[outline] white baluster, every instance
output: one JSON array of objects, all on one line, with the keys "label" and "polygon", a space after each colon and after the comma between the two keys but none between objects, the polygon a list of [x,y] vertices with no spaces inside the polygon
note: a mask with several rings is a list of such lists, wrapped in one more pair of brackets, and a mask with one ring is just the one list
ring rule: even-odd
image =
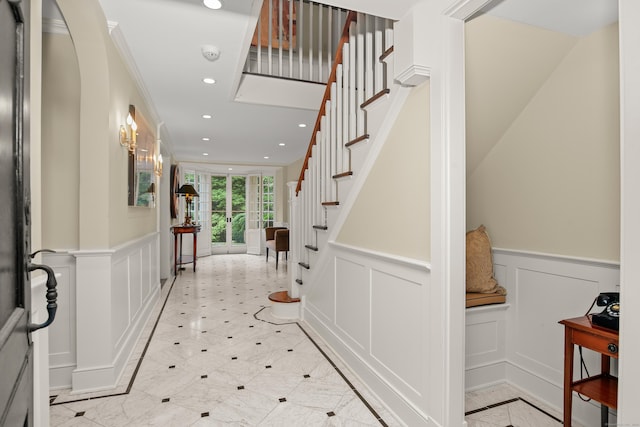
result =
[{"label": "white baluster", "polygon": [[[335,106],[336,112],[336,130],[334,148],[335,146],[335,172],[339,173],[343,172],[343,155],[342,148],[344,143],[343,138],[343,118],[344,102],[343,98],[345,85],[343,72],[344,66],[344,60],[343,63],[336,66],[336,74],[337,90]],[[344,59],[345,49],[343,44],[343,57]]]},{"label": "white baluster", "polygon": [[262,36],[261,38],[262,30],[262,20],[258,18],[257,33],[257,70],[258,74],[262,74]]},{"label": "white baluster", "polygon": [[386,20],[385,31],[385,42],[384,47],[385,51],[393,46],[394,41],[393,40],[394,33],[393,32],[393,21],[389,20]]},{"label": "white baluster", "polygon": [[288,40],[288,55],[289,73],[287,77],[294,78],[293,71],[293,20],[294,6],[295,0],[288,0],[289,10],[289,22],[288,29],[289,27]]},{"label": "white baluster", "polygon": [[349,141],[349,85],[350,63],[350,44],[346,42],[343,46],[343,62],[342,105],[342,141],[340,145],[340,156],[342,159],[342,166],[339,171],[341,172],[345,172],[349,170],[346,156],[348,155],[348,149],[345,148],[345,144]]},{"label": "white baluster", "polygon": [[364,16],[362,13],[358,13],[357,32],[356,38],[357,40],[356,45],[357,67],[356,112],[357,130],[356,132],[358,137],[365,134],[364,112],[360,107],[364,102],[365,89],[364,80],[364,50],[365,52],[364,43]]},{"label": "white baluster", "polygon": [[328,201],[336,201],[335,188],[335,184],[332,177],[335,173],[336,167],[336,160],[337,128],[337,107],[339,104],[337,97],[337,84],[335,81],[331,86],[331,98],[330,121],[329,146],[329,158],[327,174],[327,178],[329,190],[329,197]]},{"label": "white baluster", "polygon": [[273,75],[272,57],[272,53],[273,47],[272,45],[271,34],[273,34],[273,23],[272,25],[273,17],[273,0],[269,0],[269,4],[268,17],[269,17],[268,28],[268,75]]},{"label": "white baluster", "polygon": [[318,16],[318,82],[324,82],[322,66],[323,68],[323,56],[322,43],[324,35],[323,34],[323,13],[324,11],[322,5],[319,5]]},{"label": "white baluster", "polygon": [[309,3],[309,30],[308,34],[309,42],[309,65],[308,63],[309,69],[309,80],[313,82],[313,52],[314,30],[314,10],[317,6],[313,3]]},{"label": "white baluster", "polygon": [[304,21],[303,17],[305,12],[303,0],[299,0],[298,10],[296,14],[296,28],[297,32],[296,39],[297,37],[298,55],[298,78],[303,80],[303,52],[304,30]]},{"label": "white baluster", "polygon": [[366,14],[364,23],[365,47],[365,67],[364,71],[365,87],[365,94],[364,99],[367,100],[371,98],[374,94],[373,87],[374,89],[374,81],[373,74],[374,70],[373,47],[373,32],[372,17]]},{"label": "white baluster", "polygon": [[331,73],[333,62],[332,58],[333,52],[333,43],[332,38],[334,30],[333,27],[333,8],[329,7],[327,9],[327,45],[326,43],[327,49],[326,55],[327,63],[327,80]]},{"label": "white baluster", "polygon": [[383,52],[383,28],[384,20],[375,18],[375,23],[374,51],[375,75],[375,80],[374,95],[385,89],[383,80],[384,66],[380,59]]},{"label": "white baluster", "polygon": [[349,136],[348,140],[351,141],[357,137],[357,109],[356,105],[357,101],[356,92],[356,70],[357,66],[356,59],[357,42],[356,31],[357,26],[355,22],[350,23],[349,41],[350,46],[349,59],[350,64],[349,73]]},{"label": "white baluster", "polygon": [[278,76],[282,77],[283,73],[283,30],[282,32],[283,26],[283,0],[279,0],[278,7],[278,14],[277,18],[278,26],[277,30],[278,34]]},{"label": "white baluster", "polygon": [[322,131],[318,131],[317,138],[316,148],[316,152],[317,156],[315,164],[316,195],[314,202],[316,222],[313,224],[320,224],[322,219],[322,209],[321,205],[322,199],[322,179],[321,175],[322,167],[322,156],[320,147],[318,145],[322,139]]}]

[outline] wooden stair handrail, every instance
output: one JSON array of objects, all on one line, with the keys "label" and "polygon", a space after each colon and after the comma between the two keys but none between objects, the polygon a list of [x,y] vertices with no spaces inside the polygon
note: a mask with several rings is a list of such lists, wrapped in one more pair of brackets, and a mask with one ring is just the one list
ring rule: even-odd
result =
[{"label": "wooden stair handrail", "polygon": [[343,46],[349,38],[349,29],[351,23],[357,21],[357,12],[353,11],[350,11],[347,16],[345,24],[343,28],[342,34],[337,47],[337,50],[333,64],[331,73],[328,80],[311,138],[302,168],[296,189],[296,195],[300,192],[305,171],[307,170],[313,147],[317,143],[316,139],[317,133],[320,129],[321,120],[325,113],[326,100],[329,100],[331,93],[331,87],[332,83],[336,82],[337,66],[342,63],[343,58],[342,57]]}]

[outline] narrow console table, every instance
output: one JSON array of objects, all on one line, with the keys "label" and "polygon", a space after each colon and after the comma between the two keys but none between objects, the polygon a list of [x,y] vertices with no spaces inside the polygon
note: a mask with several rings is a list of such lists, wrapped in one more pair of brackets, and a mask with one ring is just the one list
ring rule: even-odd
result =
[{"label": "narrow console table", "polygon": [[[174,235],[174,275],[177,275],[180,266],[189,263],[193,263],[193,271],[196,272],[197,248],[197,234],[201,229],[200,225],[177,225],[171,227],[171,230]],[[183,234],[193,234],[193,255],[182,255],[182,238]],[[179,251],[178,248],[178,239],[179,241]]]},{"label": "narrow console table", "polygon": [[[608,408],[617,409],[617,393],[618,379],[610,374],[610,358],[618,358],[619,344],[619,335],[617,331],[595,326],[591,322],[591,316],[586,316],[563,320],[558,323],[565,325],[564,374],[564,426],[571,426],[572,403],[573,391],[601,403],[601,426],[608,426]],[[601,373],[583,379],[573,380],[574,344],[601,353]]]}]

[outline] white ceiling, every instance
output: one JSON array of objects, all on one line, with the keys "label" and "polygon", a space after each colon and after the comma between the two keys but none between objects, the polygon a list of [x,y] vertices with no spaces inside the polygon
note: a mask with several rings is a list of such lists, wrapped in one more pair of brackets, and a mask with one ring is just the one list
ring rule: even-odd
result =
[{"label": "white ceiling", "polygon": [[496,1],[488,14],[507,19],[576,36],[584,36],[618,20],[618,0],[506,0],[504,1]]},{"label": "white ceiling", "polygon": [[[200,0],[99,0],[108,22],[115,23],[135,63],[132,68],[137,72],[159,121],[163,123],[161,139],[177,161],[266,165],[287,165],[304,157],[317,113],[313,110],[261,105],[234,101],[259,10],[261,0],[222,0],[223,8],[219,10],[207,10]],[[617,18],[617,0],[506,0],[493,8],[490,13],[511,19],[579,34]],[[389,18],[399,19],[415,4],[422,0],[325,0],[327,4],[339,5]],[[201,45],[215,45],[222,54],[216,62],[208,62],[201,54]],[[45,1],[44,16],[55,17],[55,10]],[[218,82],[214,85],[204,85],[203,77],[213,77]],[[596,16],[587,20],[576,17],[576,12]],[[212,119],[203,119],[202,114],[212,114]],[[297,127],[299,123],[307,124],[306,128]]]}]

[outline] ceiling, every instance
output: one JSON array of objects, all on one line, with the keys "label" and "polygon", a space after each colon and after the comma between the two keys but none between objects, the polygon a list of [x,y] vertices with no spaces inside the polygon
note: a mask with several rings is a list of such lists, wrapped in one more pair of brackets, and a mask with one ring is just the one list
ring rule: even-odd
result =
[{"label": "ceiling", "polygon": [[[222,0],[223,9],[211,10],[204,7],[201,0],[99,0],[108,22],[114,24],[135,64],[129,64],[150,101],[156,119],[163,124],[160,135],[165,150],[173,155],[175,161],[272,166],[284,166],[301,159],[306,151],[316,116],[316,110],[264,105],[234,101],[262,0]],[[507,0],[498,3],[489,13],[506,18],[580,35],[617,17],[617,2],[613,0]],[[420,0],[373,1],[369,0],[324,0],[326,4],[341,5],[385,17],[398,19]],[[203,45],[215,45],[220,51],[220,58],[213,62],[206,60],[200,52]],[[47,17],[60,19],[52,0],[45,0],[43,14]],[[206,76],[217,80],[212,86],[202,82]],[[593,18],[577,19],[576,12]],[[211,119],[202,119],[203,114],[211,115]]]}]

